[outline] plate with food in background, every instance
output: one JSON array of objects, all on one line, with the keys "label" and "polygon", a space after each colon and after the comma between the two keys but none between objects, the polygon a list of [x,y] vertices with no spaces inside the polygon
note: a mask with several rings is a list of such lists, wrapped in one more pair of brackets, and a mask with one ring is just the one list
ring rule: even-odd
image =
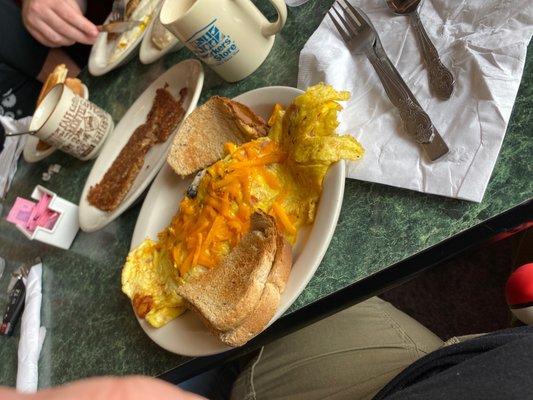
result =
[{"label": "plate with food in background", "polygon": [[[64,64],[58,64],[47,78],[38,97],[36,104],[38,106],[52,88],[58,84],[63,83],[68,87],[76,94],[86,99],[89,99],[89,92],[87,86],[80,81],[80,79],[67,77],[68,73],[68,70]],[[44,141],[33,135],[28,135],[24,146],[23,153],[24,160],[29,163],[38,162],[54,153],[57,149]]]},{"label": "plate with food in background", "polygon": [[147,194],[133,233],[130,253],[125,261],[122,274],[122,290],[131,300],[134,312],[143,330],[157,344],[169,351],[188,356],[202,356],[219,353],[244,344],[262,331],[285,312],[303,290],[317,269],[333,235],[342,204],[345,176],[345,159],[357,160],[363,153],[362,147],[350,136],[336,135],[337,114],[341,109],[339,102],[349,97],[349,92],[338,92],[329,86],[320,84],[303,91],[287,87],[267,87],[246,92],[232,100],[215,95],[187,117],[174,138],[167,160]]},{"label": "plate with food in background", "polygon": [[203,84],[203,70],[199,61],[191,59],[180,62],[168,70],[150,85],[130,107],[107,139],[88,177],[79,202],[79,213],[80,229],[91,232],[102,228],[121,214],[141,195],[163,165],[173,137],[184,118],[195,109]]},{"label": "plate with food in background", "polygon": [[[155,16],[160,0],[127,0],[124,21],[135,22],[139,22],[133,28],[122,33],[116,33],[100,32],[95,43],[92,47],[88,63],[88,68],[90,73],[95,76],[100,76],[124,64],[134,57],[145,34],[147,28]],[[105,20],[104,25],[111,22],[111,15]]]},{"label": "plate with food in background", "polygon": [[171,52],[177,51],[183,48],[183,44],[169,31],[162,24],[159,19],[159,14],[162,4],[161,3],[147,29],[142,41],[139,53],[140,61],[144,64],[150,64],[158,60],[158,59]]}]

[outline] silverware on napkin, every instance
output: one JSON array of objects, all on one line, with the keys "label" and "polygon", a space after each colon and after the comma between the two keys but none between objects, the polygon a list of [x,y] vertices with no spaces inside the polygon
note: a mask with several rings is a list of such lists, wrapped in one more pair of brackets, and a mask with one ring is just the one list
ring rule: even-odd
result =
[{"label": "silverware on napkin", "polygon": [[366,15],[347,1],[336,0],[328,14],[347,46],[353,54],[364,54],[372,64],[391,102],[398,110],[406,131],[423,149],[431,161],[437,160],[449,151],[448,147],[432,123],[430,117],[422,108],[385,52],[375,29]]},{"label": "silverware on napkin", "polygon": [[20,329],[20,335],[18,343],[18,360],[17,365],[16,388],[18,392],[31,393],[36,392],[38,385],[38,378],[39,374],[38,369],[39,357],[42,349],[46,334],[46,328],[41,325],[42,285],[43,266],[40,259],[36,259],[35,264],[31,264],[26,270],[27,275],[24,281],[26,287],[24,311],[21,318]]},{"label": "silverware on napkin", "polygon": [[12,278],[8,286],[8,291],[9,297],[5,312],[1,323],[0,324],[0,335],[11,336],[24,308],[26,290],[25,279],[28,275],[31,266],[24,264],[12,273]]},{"label": "silverware on napkin", "polygon": [[423,25],[418,11],[424,0],[386,0],[387,4],[391,10],[397,14],[409,16],[417,38],[421,48],[424,61],[428,72],[429,86],[433,94],[438,97],[445,100],[449,99],[454,89],[454,78],[452,74],[442,62],[436,49],[429,37]]}]

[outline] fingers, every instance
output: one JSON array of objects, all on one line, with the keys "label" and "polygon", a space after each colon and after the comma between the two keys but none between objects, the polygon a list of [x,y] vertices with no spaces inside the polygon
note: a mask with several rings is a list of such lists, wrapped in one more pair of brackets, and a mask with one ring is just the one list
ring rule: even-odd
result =
[{"label": "fingers", "polygon": [[43,390],[37,393],[31,400],[68,400],[72,399],[81,400],[206,400],[201,397],[190,393],[185,392],[174,386],[156,379],[143,377],[132,377],[120,378],[104,377],[102,378],[92,378],[80,381],[61,387]]},{"label": "fingers", "polygon": [[[88,44],[93,44],[99,33],[96,27],[92,22],[85,18],[79,9],[69,3],[65,3],[64,7],[55,7],[54,11],[61,19],[69,24],[77,32],[75,40],[81,43]],[[72,36],[73,40],[74,36]]]},{"label": "fingers", "polygon": [[30,1],[23,2],[23,20],[24,24],[32,36],[41,43],[49,47],[59,47],[68,41],[63,37],[50,29],[42,19],[42,13],[45,9],[43,6],[36,2]]},{"label": "fingers", "polygon": [[52,48],[64,46],[69,46],[75,43],[74,40],[68,38],[62,35],[55,31],[45,22],[41,20],[37,20],[35,23],[28,27],[30,32],[38,41],[47,46]]},{"label": "fingers", "polygon": [[17,393],[15,390],[11,389],[4,388],[0,388],[0,399],[5,400],[24,400],[22,395]]},{"label": "fingers", "polygon": [[130,376],[118,380],[121,386],[119,392],[122,394],[127,394],[127,398],[133,400],[201,400],[206,400],[205,398],[189,392],[186,392],[173,385],[158,379],[139,376]]},{"label": "fingers", "polygon": [[72,1],[26,0],[23,4],[23,20],[29,32],[40,42],[47,46],[52,47],[68,46],[76,42],[87,44],[93,44],[98,34],[97,27],[84,17],[76,3],[72,4]]},{"label": "fingers", "polygon": [[[64,37],[73,42],[77,42],[85,44],[93,44],[96,36],[89,35],[79,30],[72,22],[72,20],[68,19],[68,12],[65,12],[65,9],[59,13],[54,10],[47,11],[46,20],[50,27],[57,33]],[[62,13],[64,15],[59,15]]]}]

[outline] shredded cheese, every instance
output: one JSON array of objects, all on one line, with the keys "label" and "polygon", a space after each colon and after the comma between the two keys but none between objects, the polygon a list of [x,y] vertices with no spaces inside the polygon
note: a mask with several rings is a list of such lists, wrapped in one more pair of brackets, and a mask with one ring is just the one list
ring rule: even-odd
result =
[{"label": "shredded cheese", "polygon": [[341,158],[357,159],[362,153],[362,148],[352,137],[339,137],[334,133],[337,126],[337,114],[341,107],[337,101],[347,99],[347,92],[337,92],[325,85],[318,85],[311,88],[303,95],[297,97],[292,105],[285,109],[279,104],[275,105],[268,123],[270,127],[269,135],[238,146],[233,143],[226,143],[224,148],[228,155],[208,168],[201,180],[194,198],[187,197],[182,200],[179,211],[168,228],[160,234],[160,243],[171,257],[174,267],[184,276],[197,265],[212,268],[238,243],[249,228],[251,214],[258,209],[273,216],[279,229],[283,232],[289,241],[295,242],[299,227],[313,221],[322,186],[322,180],[330,164]]},{"label": "shredded cheese", "polygon": [[[250,218],[258,200],[252,194],[252,182],[259,177],[273,190],[281,190],[282,186],[275,173],[268,169],[269,165],[283,161],[286,157],[277,144],[267,138],[263,140],[249,142],[239,147],[232,143],[224,144],[229,156],[208,168],[200,184],[195,198],[186,198],[182,200],[179,211],[169,228],[159,236],[163,247],[172,248],[169,253],[175,266],[183,276],[198,264],[208,268],[213,268],[228,251],[238,243],[249,228]],[[296,229],[284,211],[274,213],[279,225],[292,234],[296,234]]]}]

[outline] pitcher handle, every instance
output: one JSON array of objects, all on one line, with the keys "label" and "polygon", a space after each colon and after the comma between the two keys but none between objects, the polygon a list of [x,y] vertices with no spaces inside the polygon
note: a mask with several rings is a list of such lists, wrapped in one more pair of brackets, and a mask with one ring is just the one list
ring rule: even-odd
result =
[{"label": "pitcher handle", "polygon": [[273,5],[277,12],[278,16],[276,22],[266,24],[262,28],[262,32],[264,36],[270,36],[274,35],[280,31],[286,23],[287,15],[287,8],[284,0],[270,0],[271,4]]}]

